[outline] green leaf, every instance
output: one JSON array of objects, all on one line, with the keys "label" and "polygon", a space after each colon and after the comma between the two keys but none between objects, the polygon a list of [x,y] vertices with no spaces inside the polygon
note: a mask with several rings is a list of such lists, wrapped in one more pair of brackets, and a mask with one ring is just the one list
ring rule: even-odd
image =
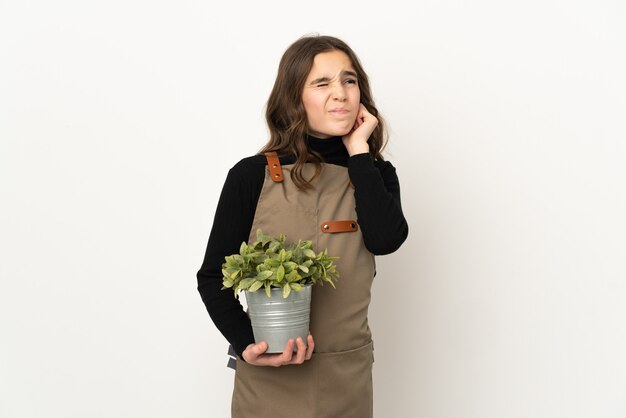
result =
[{"label": "green leaf", "polygon": [[284,298],[288,297],[291,291],[291,288],[289,284],[287,282],[283,287],[282,294],[283,298]]},{"label": "green leaf", "polygon": [[292,270],[286,277],[288,282],[291,282],[301,280],[302,278],[297,272],[297,270]]},{"label": "green leaf", "polygon": [[304,288],[298,283],[290,283],[290,287],[294,290],[296,291],[300,291]]},{"label": "green leaf", "polygon": [[287,267],[289,271],[290,271],[297,268],[298,266],[298,264],[292,261],[288,261],[282,264]]},{"label": "green leaf", "polygon": [[263,286],[264,282],[262,281],[256,281],[249,287],[248,291],[254,292],[256,291]]},{"label": "green leaf", "polygon": [[248,289],[248,287],[252,285],[252,284],[255,280],[255,278],[247,278],[240,281],[238,288],[241,289]]},{"label": "green leaf", "polygon": [[266,270],[258,273],[255,279],[258,280],[263,281],[270,278],[274,273],[270,270]]},{"label": "green leaf", "polygon": [[267,258],[264,262],[264,264],[270,267],[276,267],[280,265],[281,264],[280,261],[272,258]]},{"label": "green leaf", "polygon": [[276,271],[276,281],[280,283],[283,279],[285,275],[285,271],[283,265],[281,264]]},{"label": "green leaf", "polygon": [[306,273],[310,272],[309,271],[308,267],[305,265],[302,264],[298,266],[298,268]]},{"label": "green leaf", "polygon": [[266,281],[265,284],[266,293],[268,297],[271,297],[271,287],[269,281]]},{"label": "green leaf", "polygon": [[315,252],[312,250],[307,248],[303,250],[304,255],[311,258],[315,258],[316,256]]},{"label": "green leaf", "polygon": [[277,241],[272,241],[269,246],[268,250],[273,253],[275,253],[280,247],[280,243]]},{"label": "green leaf", "polygon": [[240,246],[239,253],[242,255],[246,253],[248,247],[245,241],[244,240]]}]

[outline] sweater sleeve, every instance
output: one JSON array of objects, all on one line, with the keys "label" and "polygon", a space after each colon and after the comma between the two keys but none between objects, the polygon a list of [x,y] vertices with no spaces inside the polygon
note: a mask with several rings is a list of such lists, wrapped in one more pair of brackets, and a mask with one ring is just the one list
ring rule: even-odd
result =
[{"label": "sweater sleeve", "polygon": [[408,224],[402,212],[400,194],[400,187],[395,168],[389,161],[380,161],[380,169],[376,167],[369,153],[353,154],[348,160],[348,170],[350,178],[355,188],[355,197],[357,220],[362,232],[365,245],[370,252],[376,255],[385,255],[396,251],[408,237]]},{"label": "sweater sleeve", "polygon": [[202,266],[197,273],[198,290],[209,314],[218,329],[231,344],[237,354],[241,359],[242,353],[249,344],[255,342],[250,321],[241,304],[234,296],[232,289],[222,290],[222,276],[221,267],[225,256],[239,252],[240,245],[243,241],[247,242],[254,217],[256,202],[251,186],[243,181],[234,166],[229,171],[219,199]]}]

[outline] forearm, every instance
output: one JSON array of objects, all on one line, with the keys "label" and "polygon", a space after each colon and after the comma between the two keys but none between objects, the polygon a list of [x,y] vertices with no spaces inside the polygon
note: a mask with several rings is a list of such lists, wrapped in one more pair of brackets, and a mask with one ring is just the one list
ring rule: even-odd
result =
[{"label": "forearm", "polygon": [[199,286],[198,290],[209,314],[215,325],[233,347],[236,353],[241,357],[242,353],[249,344],[254,342],[254,338],[250,321],[242,306],[239,301],[235,298],[231,289],[221,290],[222,283],[221,266],[219,276],[202,269],[197,274]]},{"label": "forearm", "polygon": [[406,239],[408,235],[408,224],[403,214],[401,206],[399,182],[393,166],[388,164],[382,174],[376,166],[368,153],[352,155],[348,162],[349,176],[355,188],[355,196],[357,219],[362,232],[365,244],[369,251],[377,255],[389,254],[397,250]]}]

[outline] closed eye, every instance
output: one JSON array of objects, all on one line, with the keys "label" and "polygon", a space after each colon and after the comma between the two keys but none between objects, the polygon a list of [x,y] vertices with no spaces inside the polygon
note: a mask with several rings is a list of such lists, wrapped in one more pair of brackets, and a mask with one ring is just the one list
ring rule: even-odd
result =
[{"label": "closed eye", "polygon": [[[347,83],[356,84],[357,84],[357,81],[353,79],[348,79],[350,80],[346,80]],[[324,83],[322,84],[318,84],[317,87],[321,87],[329,85],[327,84],[329,83]]]}]

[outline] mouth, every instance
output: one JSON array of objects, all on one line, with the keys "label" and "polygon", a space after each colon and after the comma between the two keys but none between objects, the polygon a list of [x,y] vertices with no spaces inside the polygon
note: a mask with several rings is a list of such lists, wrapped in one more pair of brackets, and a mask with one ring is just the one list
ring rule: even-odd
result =
[{"label": "mouth", "polygon": [[330,111],[330,113],[339,115],[343,115],[348,113],[350,112],[346,109],[334,109]]}]

